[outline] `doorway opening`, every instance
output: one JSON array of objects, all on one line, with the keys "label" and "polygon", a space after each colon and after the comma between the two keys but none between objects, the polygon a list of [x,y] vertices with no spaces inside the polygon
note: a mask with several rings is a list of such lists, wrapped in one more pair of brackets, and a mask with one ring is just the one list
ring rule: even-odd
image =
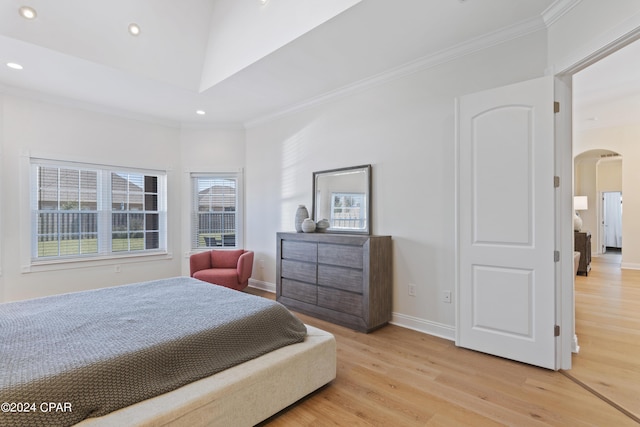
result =
[{"label": "doorway opening", "polygon": [[622,219],[623,209],[622,204],[623,200],[621,191],[606,191],[602,193],[601,204],[602,219],[601,224],[601,233],[602,237],[601,242],[602,254],[622,254]]},{"label": "doorway opening", "polygon": [[[634,385],[640,383],[640,372],[635,345],[637,327],[640,323],[640,315],[635,307],[640,301],[640,295],[634,289],[633,284],[640,274],[640,245],[637,251],[632,241],[639,238],[630,220],[636,198],[640,201],[640,194],[635,188],[636,155],[633,148],[637,140],[633,132],[640,134],[640,63],[640,41],[634,41],[573,75],[573,123],[574,195],[589,195],[589,209],[580,212],[585,228],[593,233],[592,246],[594,256],[590,276],[577,276],[575,280],[576,332],[581,341],[580,353],[574,356],[575,363],[568,375],[606,398],[636,421],[640,420]],[[623,196],[628,210],[623,217]]]}]

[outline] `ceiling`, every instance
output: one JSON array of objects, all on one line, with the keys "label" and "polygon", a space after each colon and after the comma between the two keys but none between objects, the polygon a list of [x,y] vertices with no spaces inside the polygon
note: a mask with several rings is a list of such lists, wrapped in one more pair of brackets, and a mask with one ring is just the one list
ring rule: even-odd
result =
[{"label": "ceiling", "polygon": [[[50,1],[46,0],[0,0],[0,91],[47,99],[54,99],[158,120],[175,125],[243,125],[362,83],[424,59],[437,56],[491,35],[522,29],[543,28],[547,13],[562,0],[541,0],[522,2],[510,0],[350,0],[350,7],[319,25],[314,26],[211,86],[201,84],[206,78],[206,60],[218,27],[224,22],[231,28],[241,28],[242,43],[259,42],[269,28],[272,11],[291,0],[270,0],[264,5],[258,0],[111,0],[102,7],[85,0]],[[588,115],[605,117],[595,109],[601,104],[598,97],[609,96],[609,102],[619,100],[626,91],[618,78],[610,91],[602,76],[591,78],[585,69],[581,93],[575,98],[590,108]],[[247,14],[265,21],[258,26],[226,21],[230,2],[241,2]],[[17,10],[24,4],[38,10],[34,20],[22,19]],[[130,22],[141,24],[141,34],[135,38],[126,31]],[[292,10],[285,18],[298,24],[302,13]],[[303,1],[311,8],[327,0],[295,0],[297,6]],[[13,61],[25,67],[18,72],[3,65]],[[623,79],[630,83],[640,76],[636,69]],[[606,74],[605,64],[592,71]],[[197,116],[195,110],[205,110],[207,115]],[[276,19],[270,30],[278,31]]]}]

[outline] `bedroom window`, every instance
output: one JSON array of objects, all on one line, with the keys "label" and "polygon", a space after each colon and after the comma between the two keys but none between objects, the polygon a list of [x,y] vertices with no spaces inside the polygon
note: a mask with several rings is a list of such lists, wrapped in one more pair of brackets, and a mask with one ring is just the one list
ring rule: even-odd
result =
[{"label": "bedroom window", "polygon": [[103,166],[61,163],[42,160],[32,160],[32,260],[37,261],[130,255],[151,252],[166,252],[166,210],[165,206],[166,192],[166,176],[164,172],[118,169]]},{"label": "bedroom window", "polygon": [[211,248],[233,248],[240,247],[243,220],[241,215],[242,187],[241,173],[231,173],[227,174],[192,174],[193,197],[192,226],[192,249]]}]

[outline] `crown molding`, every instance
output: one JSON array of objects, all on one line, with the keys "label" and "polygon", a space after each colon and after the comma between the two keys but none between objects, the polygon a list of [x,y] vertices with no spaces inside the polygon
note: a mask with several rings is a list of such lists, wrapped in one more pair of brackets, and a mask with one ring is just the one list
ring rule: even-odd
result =
[{"label": "crown molding", "polygon": [[546,9],[541,14],[546,26],[549,27],[581,2],[581,0],[557,0],[553,3]]},{"label": "crown molding", "polygon": [[373,76],[362,79],[353,83],[290,106],[275,112],[244,122],[245,129],[250,129],[288,115],[314,107],[404,77],[454,60],[483,50],[490,47],[504,43],[547,28],[541,16],[523,21],[483,35],[404,64]]}]

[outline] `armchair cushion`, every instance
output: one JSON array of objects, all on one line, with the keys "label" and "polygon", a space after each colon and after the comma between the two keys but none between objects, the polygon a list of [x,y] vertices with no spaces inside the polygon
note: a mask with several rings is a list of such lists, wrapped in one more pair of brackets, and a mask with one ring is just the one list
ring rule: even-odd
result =
[{"label": "armchair cushion", "polygon": [[240,284],[238,280],[237,272],[235,268],[218,268],[214,269],[205,269],[194,273],[193,277],[199,280],[218,285],[234,289],[238,289]]},{"label": "armchair cushion", "polygon": [[245,251],[241,249],[237,250],[213,250],[210,252],[211,256],[211,268],[236,268],[240,257]]},{"label": "armchair cushion", "polygon": [[198,271],[211,268],[211,255],[207,252],[200,252],[190,256],[190,274],[193,278],[194,273]]}]

